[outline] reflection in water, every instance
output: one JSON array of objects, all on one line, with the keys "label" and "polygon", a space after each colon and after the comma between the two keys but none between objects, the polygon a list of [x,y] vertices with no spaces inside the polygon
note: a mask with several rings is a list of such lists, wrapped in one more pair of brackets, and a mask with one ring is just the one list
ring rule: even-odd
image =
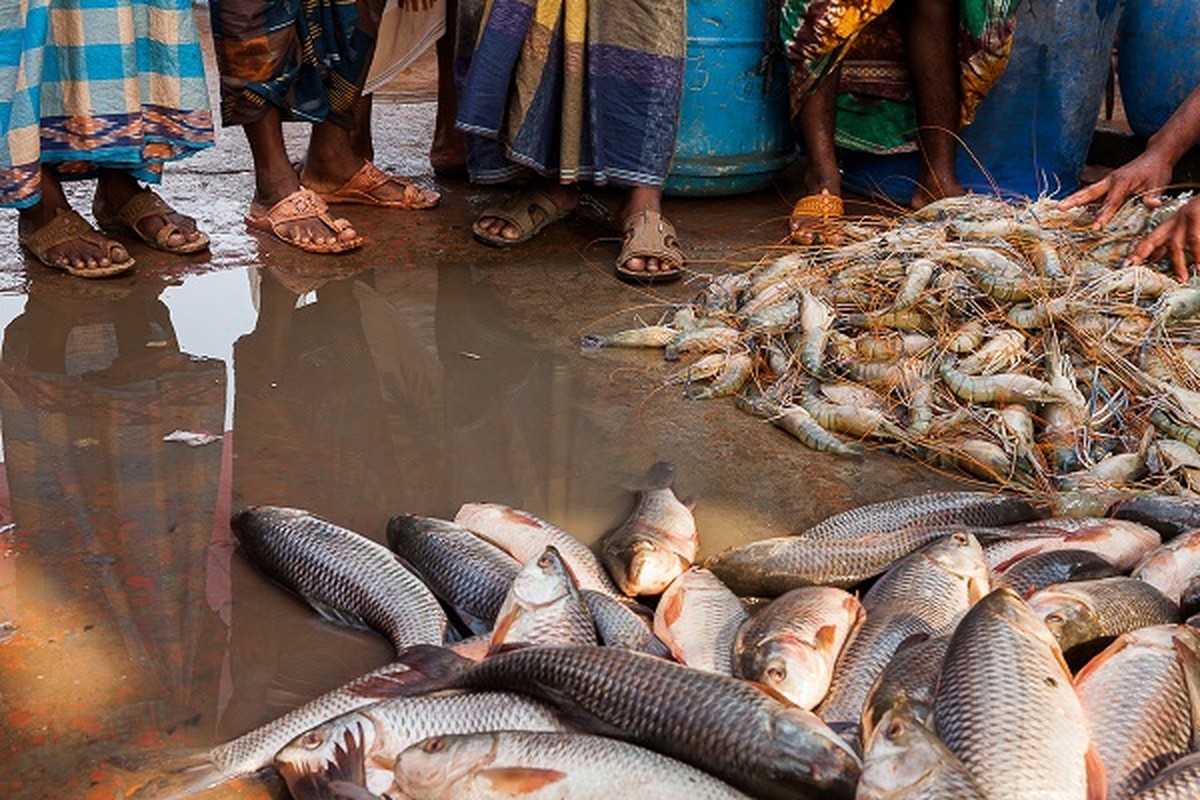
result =
[{"label": "reflection in water", "polygon": [[[253,329],[235,342],[233,430],[216,443],[196,448],[162,439],[174,430],[222,432],[225,415],[225,363],[182,353],[158,283],[96,284],[35,275],[24,312],[6,328],[0,363],[0,407],[11,509],[11,545],[0,526],[0,565],[0,614],[17,627],[0,645],[0,797],[86,796],[97,764],[128,755],[210,744],[235,736],[387,660],[391,650],[381,636],[334,627],[259,574],[233,549],[228,524],[229,509],[251,504],[297,505],[382,542],[387,518],[401,512],[449,517],[464,500],[497,500],[558,519],[567,503],[568,439],[577,436],[565,368],[535,348],[508,322],[491,290],[462,265],[433,270],[366,270],[348,274],[337,264],[318,271],[273,267],[249,270],[258,307]],[[188,281],[171,291],[173,309],[186,300]],[[132,785],[108,770],[102,780]],[[0,525],[8,522],[0,491]]]},{"label": "reflection in water", "polygon": [[49,784],[71,796],[83,796],[66,788],[84,786],[97,755],[139,735],[141,744],[153,744],[153,733],[200,723],[213,709],[212,693],[223,635],[208,598],[206,564],[218,499],[221,446],[193,447],[162,441],[173,430],[221,432],[226,378],[221,361],[189,358],[179,351],[169,316],[155,288],[33,279],[25,309],[6,329],[0,369],[0,408],[16,550],[16,632],[0,649],[0,697],[10,729],[12,757],[0,778],[0,795],[41,797]]}]

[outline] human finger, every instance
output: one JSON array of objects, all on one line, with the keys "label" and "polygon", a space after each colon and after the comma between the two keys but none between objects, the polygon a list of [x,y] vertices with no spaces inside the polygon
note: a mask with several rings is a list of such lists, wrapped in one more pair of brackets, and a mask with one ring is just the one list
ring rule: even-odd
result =
[{"label": "human finger", "polygon": [[1077,191],[1060,201],[1059,206],[1064,211],[1090,202],[1104,195],[1109,189],[1112,180],[1110,175],[1101,180]]}]

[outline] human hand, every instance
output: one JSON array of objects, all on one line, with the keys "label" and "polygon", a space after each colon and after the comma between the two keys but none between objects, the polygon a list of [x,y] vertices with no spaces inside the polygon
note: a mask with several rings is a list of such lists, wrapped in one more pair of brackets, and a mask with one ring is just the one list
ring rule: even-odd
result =
[{"label": "human hand", "polygon": [[1059,204],[1062,209],[1070,209],[1103,197],[1103,201],[1092,226],[1093,230],[1098,230],[1108,223],[1127,199],[1134,194],[1141,193],[1143,202],[1149,207],[1158,207],[1162,204],[1161,190],[1170,182],[1173,164],[1166,158],[1151,150],[1147,150],[1129,163],[1115,170],[1102,180],[1070,195]]},{"label": "human hand", "polygon": [[1195,263],[1200,257],[1200,197],[1191,200],[1134,246],[1126,260],[1127,265],[1139,264],[1147,259],[1156,260],[1169,255],[1175,275],[1183,282],[1189,278],[1189,259],[1188,254],[1190,250],[1190,263]]}]

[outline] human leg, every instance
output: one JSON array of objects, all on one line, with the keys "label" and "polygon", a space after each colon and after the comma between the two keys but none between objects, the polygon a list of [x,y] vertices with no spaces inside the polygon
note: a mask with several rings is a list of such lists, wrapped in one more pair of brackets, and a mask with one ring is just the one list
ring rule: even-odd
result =
[{"label": "human leg", "polygon": [[795,119],[801,135],[807,159],[804,175],[806,196],[797,202],[790,219],[791,239],[798,244],[813,244],[822,241],[821,229],[830,217],[841,216],[841,177],[838,165],[835,143],[836,103],[841,69],[835,67],[818,83],[810,94],[798,98]]},{"label": "human leg", "polygon": [[960,127],[962,109],[958,50],[959,0],[912,0],[906,33],[910,66],[913,76],[915,105],[918,125],[918,141],[922,157],[912,204],[916,209],[939,198],[962,195],[964,191],[958,180],[955,168],[957,133]]},{"label": "human leg", "polygon": [[371,152],[369,102],[366,102],[367,111],[356,111],[353,126],[346,127],[332,118],[314,126],[300,179],[304,186],[313,190],[329,203],[354,203],[392,208],[423,209],[436,205],[441,197],[438,192],[422,188],[411,182],[382,172],[361,152],[364,148],[361,126],[366,125],[366,148]]},{"label": "human leg", "polygon": [[[261,118],[243,124],[254,162],[255,180],[255,196],[251,211],[265,212],[301,190],[300,179],[292,167],[288,158],[282,132],[282,120],[278,109],[271,106]],[[361,241],[353,227],[341,220],[329,222],[317,215],[283,223],[277,233],[281,239],[302,249],[350,249]]]},{"label": "human leg", "polygon": [[436,44],[437,68],[437,107],[434,136],[430,152],[430,160],[436,175],[447,177],[466,177],[466,149],[464,135],[454,127],[457,110],[457,92],[454,73],[455,49],[457,30],[458,0],[446,0],[446,31]]}]

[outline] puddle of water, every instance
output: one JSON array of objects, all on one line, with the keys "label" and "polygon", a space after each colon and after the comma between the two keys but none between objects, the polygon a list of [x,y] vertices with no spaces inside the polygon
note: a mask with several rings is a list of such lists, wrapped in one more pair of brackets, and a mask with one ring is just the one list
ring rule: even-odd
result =
[{"label": "puddle of water", "polygon": [[[450,517],[463,501],[501,501],[546,517],[590,542],[619,522],[631,503],[624,486],[660,457],[678,462],[682,495],[696,494],[705,554],[742,540],[785,533],[861,499],[906,494],[911,473],[832,464],[720,404],[689,404],[653,389],[665,367],[643,353],[578,353],[578,334],[602,312],[583,303],[569,312],[545,278],[552,255],[488,275],[449,255],[421,268],[365,269],[360,261],[225,269],[184,277],[172,286],[156,279],[96,284],[33,271],[28,295],[1,295],[0,411],[7,491],[0,493],[0,524],[16,524],[0,541],[0,746],[7,769],[0,773],[0,797],[109,796],[154,756],[230,739],[390,659],[382,637],[335,628],[253,570],[234,548],[228,526],[230,510],[251,504],[297,505],[382,542],[387,519],[398,512]],[[215,442],[195,447],[162,439],[175,430],[217,434]]]}]

